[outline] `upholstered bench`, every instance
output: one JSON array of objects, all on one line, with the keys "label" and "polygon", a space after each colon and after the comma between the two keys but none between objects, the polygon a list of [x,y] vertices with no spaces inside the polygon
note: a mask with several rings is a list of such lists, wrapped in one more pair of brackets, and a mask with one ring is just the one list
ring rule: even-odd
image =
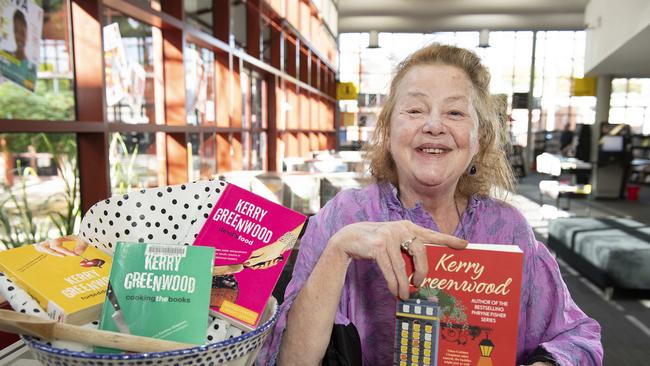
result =
[{"label": "upholstered bench", "polygon": [[606,288],[606,293],[610,296],[615,288],[634,290],[650,290],[650,227],[631,219],[615,218],[560,218],[550,222],[548,245],[553,250],[564,260],[570,264],[599,286]]}]

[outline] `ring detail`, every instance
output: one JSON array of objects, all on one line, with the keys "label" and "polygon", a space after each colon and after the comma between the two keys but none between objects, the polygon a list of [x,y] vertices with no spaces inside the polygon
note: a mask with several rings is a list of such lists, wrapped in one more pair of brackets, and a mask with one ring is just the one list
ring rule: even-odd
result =
[{"label": "ring detail", "polygon": [[401,249],[407,252],[409,252],[410,245],[411,245],[416,238],[415,236],[408,239],[406,240],[400,244]]}]

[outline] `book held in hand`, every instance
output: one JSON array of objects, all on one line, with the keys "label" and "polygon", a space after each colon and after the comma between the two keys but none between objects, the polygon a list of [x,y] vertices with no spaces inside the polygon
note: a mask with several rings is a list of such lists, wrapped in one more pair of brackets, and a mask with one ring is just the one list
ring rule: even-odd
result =
[{"label": "book held in hand", "polygon": [[[203,247],[118,242],[114,255],[106,299],[104,303],[99,329],[199,345],[204,343],[208,321],[208,308],[212,278],[213,248]],[[118,351],[97,347],[96,352],[109,353]]]},{"label": "book held in hand", "polygon": [[258,326],[264,309],[306,219],[304,215],[268,200],[232,184],[227,184],[194,242],[194,246],[209,246],[215,248],[214,273],[210,303],[210,307],[219,314],[249,329],[253,329]]},{"label": "book held in hand", "polygon": [[[418,288],[411,285],[410,298],[405,301],[398,301],[396,306],[395,345],[394,365],[483,366],[514,365],[516,360],[519,309],[523,256],[521,249],[515,245],[469,244],[465,250],[455,250],[447,247],[430,245],[426,246],[428,258],[429,272]],[[410,281],[414,272],[413,258],[403,253]]]},{"label": "book held in hand", "polygon": [[[93,321],[99,318],[106,291],[111,263],[111,257],[99,250],[89,245],[81,255],[58,256],[39,251],[37,245],[26,245],[0,252],[0,270],[37,301],[42,308],[46,310],[50,318],[57,321],[79,325]],[[61,245],[72,252],[75,245],[75,241],[65,242]]]}]

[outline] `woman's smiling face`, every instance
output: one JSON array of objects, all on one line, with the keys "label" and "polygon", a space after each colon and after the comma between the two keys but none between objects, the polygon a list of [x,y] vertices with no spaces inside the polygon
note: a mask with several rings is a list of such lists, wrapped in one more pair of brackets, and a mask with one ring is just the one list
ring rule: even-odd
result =
[{"label": "woman's smiling face", "polygon": [[407,187],[418,191],[429,188],[455,189],[457,183],[478,151],[478,117],[473,104],[473,86],[467,75],[460,69],[454,66],[439,64],[414,66],[405,76],[397,88],[396,104],[391,117],[390,126],[390,152],[395,163],[400,187]]}]

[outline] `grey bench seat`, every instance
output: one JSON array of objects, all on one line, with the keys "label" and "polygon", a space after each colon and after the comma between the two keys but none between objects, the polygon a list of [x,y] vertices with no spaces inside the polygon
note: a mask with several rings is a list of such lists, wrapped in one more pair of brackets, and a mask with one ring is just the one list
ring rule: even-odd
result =
[{"label": "grey bench seat", "polygon": [[563,218],[551,221],[549,225],[549,247],[555,251],[558,255],[578,269],[586,276],[601,286],[638,290],[650,290],[650,227],[634,220],[619,218]]}]

